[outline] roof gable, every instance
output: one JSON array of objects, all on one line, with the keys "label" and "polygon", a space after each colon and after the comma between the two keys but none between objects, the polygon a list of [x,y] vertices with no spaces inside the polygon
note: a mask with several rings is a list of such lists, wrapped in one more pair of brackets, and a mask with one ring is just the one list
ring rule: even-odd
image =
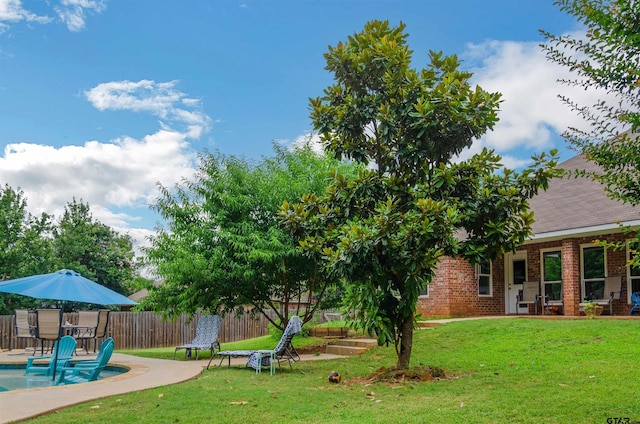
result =
[{"label": "roof gable", "polygon": [[[529,201],[534,214],[535,222],[531,228],[536,236],[547,233],[584,229],[633,221],[640,219],[640,208],[606,197],[604,186],[597,182],[587,178],[564,177],[551,180],[547,191],[541,191]],[[570,170],[581,169],[589,171],[598,171],[597,165],[585,159],[583,155],[578,155],[558,165],[559,168]]]}]

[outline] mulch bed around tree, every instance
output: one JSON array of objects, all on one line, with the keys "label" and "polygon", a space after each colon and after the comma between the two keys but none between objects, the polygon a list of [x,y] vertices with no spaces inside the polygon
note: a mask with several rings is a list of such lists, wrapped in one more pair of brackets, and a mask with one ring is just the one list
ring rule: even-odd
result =
[{"label": "mulch bed around tree", "polygon": [[394,368],[390,368],[382,367],[368,376],[359,378],[353,378],[344,382],[347,384],[367,384],[380,382],[385,383],[394,383],[413,382],[413,383],[434,381],[446,379],[446,373],[442,368],[429,366],[416,366],[409,369],[401,370]]},{"label": "mulch bed around tree", "polygon": [[[399,370],[395,368],[391,368],[381,367],[373,373],[365,377],[360,377],[343,380],[343,384],[370,384],[379,382],[386,383],[396,383],[411,382],[415,383],[436,381],[448,379],[444,370],[438,367],[428,366],[420,365],[422,366],[415,366],[406,370]],[[296,347],[296,351],[300,354],[314,354],[325,353],[328,342],[323,343],[319,343],[302,347]]]}]

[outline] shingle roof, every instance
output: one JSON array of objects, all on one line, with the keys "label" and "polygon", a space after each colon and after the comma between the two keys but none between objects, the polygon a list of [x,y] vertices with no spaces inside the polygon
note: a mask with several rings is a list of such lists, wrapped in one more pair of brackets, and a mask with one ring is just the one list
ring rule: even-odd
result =
[{"label": "shingle roof", "polygon": [[[640,219],[640,207],[636,207],[611,199],[605,195],[604,187],[599,183],[587,178],[566,177],[552,180],[547,191],[541,191],[529,202],[534,214],[535,222],[531,228],[536,236],[546,233],[561,231],[584,229],[610,224],[632,221]],[[597,170],[597,165],[586,160],[581,154],[559,164],[559,167],[568,170],[583,169],[588,171]]]}]

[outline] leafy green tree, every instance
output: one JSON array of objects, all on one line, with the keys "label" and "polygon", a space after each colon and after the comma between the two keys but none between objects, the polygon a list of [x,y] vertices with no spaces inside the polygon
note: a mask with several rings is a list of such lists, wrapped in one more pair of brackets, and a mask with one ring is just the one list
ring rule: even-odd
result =
[{"label": "leafy green tree", "polygon": [[[274,145],[276,156],[253,163],[238,157],[207,153],[201,156],[198,173],[192,181],[185,181],[173,190],[161,186],[161,195],[154,207],[167,223],[151,241],[151,247],[145,250],[148,259],[164,282],[161,286],[151,288],[143,306],[150,306],[168,316],[194,312],[200,309],[216,313],[262,313],[276,326],[282,329],[288,321],[290,310],[302,315],[304,323],[310,319],[326,289],[333,282],[318,277],[316,259],[304,256],[288,233],[278,228],[278,208],[286,199],[297,199],[304,193],[320,193],[326,186],[329,172],[337,167],[349,174],[353,167],[314,153],[308,146],[291,151]],[[302,308],[300,301],[308,298],[314,300],[310,308]]]},{"label": "leafy green tree", "polygon": [[325,89],[322,97],[311,99],[312,120],[327,149],[338,158],[344,157],[369,166],[353,178],[336,173],[327,190],[320,195],[308,194],[297,204],[284,203],[279,216],[309,255],[321,255],[325,265],[323,270],[329,279],[342,279],[347,285],[346,305],[355,325],[377,336],[379,344],[395,344],[400,369],[409,368],[417,300],[421,289],[431,281],[440,258],[446,255],[463,257],[474,263],[493,258],[520,245],[531,232],[532,215],[528,210],[528,199],[554,175],[555,158],[539,155],[531,167],[519,173],[503,168],[497,155],[486,150],[466,161],[454,162],[457,156],[496,123],[500,95],[470,86],[471,73],[461,70],[456,56],[445,57],[440,53],[431,52],[428,67],[419,71],[411,68],[411,53],[406,43],[405,25],[391,28],[387,22],[373,21],[366,24],[363,31],[329,49],[325,56],[328,70],[334,74],[335,84]]},{"label": "leafy green tree", "polygon": [[27,212],[27,201],[22,191],[13,189],[6,184],[0,191],[0,242],[0,279],[7,279],[17,278],[47,271],[51,265],[52,253],[52,248],[50,236],[52,228],[50,215],[43,213],[40,217],[36,217]]},{"label": "leafy green tree", "polygon": [[[602,183],[610,197],[634,205],[640,204],[640,144],[637,139],[640,123],[640,3],[634,0],[562,0],[554,2],[564,12],[573,16],[587,27],[586,39],[568,35],[558,36],[542,31],[547,41],[543,48],[548,59],[567,68],[576,75],[576,79],[560,80],[564,85],[581,87],[587,90],[597,89],[607,93],[608,99],[601,99],[592,105],[579,104],[567,96],[560,96],[561,100],[589,123],[589,131],[570,127],[564,134],[565,139],[575,148],[600,167],[601,171],[595,172],[576,171],[577,175],[586,175]],[[640,265],[640,256],[635,255],[635,266]]]},{"label": "leafy green tree", "polygon": [[132,239],[127,235],[122,235],[106,225],[94,219],[88,203],[78,202],[74,198],[66,207],[54,231],[54,241],[57,269],[72,269],[85,277],[119,293],[126,295],[130,293],[129,284],[136,276]]},{"label": "leafy green tree", "polygon": [[602,168],[602,172],[591,175],[606,185],[609,196],[634,205],[640,204],[640,147],[635,134],[640,126],[640,29],[640,4],[633,0],[563,0],[554,2],[563,11],[573,16],[588,28],[585,39],[568,35],[558,36],[542,31],[548,42],[543,47],[548,59],[566,67],[576,74],[577,78],[559,82],[572,86],[580,86],[587,90],[598,89],[609,94],[609,100],[602,99],[593,105],[582,105],[565,96],[560,96],[563,102],[585,119],[591,125],[588,131],[570,127],[564,134],[569,143]]},{"label": "leafy green tree", "polygon": [[[0,280],[13,279],[40,273],[47,273],[52,264],[53,250],[51,239],[52,224],[50,215],[43,213],[40,217],[36,217],[27,212],[27,201],[21,189],[15,190],[6,184],[0,191]],[[22,296],[3,295],[0,304],[0,313],[7,313],[18,307],[34,306],[33,300]]]}]

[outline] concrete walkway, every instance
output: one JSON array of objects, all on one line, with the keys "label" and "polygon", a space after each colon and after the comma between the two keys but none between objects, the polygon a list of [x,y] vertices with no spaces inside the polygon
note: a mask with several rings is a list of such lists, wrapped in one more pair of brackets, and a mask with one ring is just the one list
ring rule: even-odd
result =
[{"label": "concrete walkway", "polygon": [[[102,380],[86,383],[0,392],[0,423],[8,423],[34,417],[76,404],[101,398],[183,382],[198,377],[207,366],[208,360],[161,360],[114,353],[109,363],[111,365],[121,365],[130,369],[128,373]],[[31,354],[16,350],[0,352],[0,364],[18,363],[24,363]],[[343,358],[342,356],[326,354],[318,355],[301,355],[301,361]],[[231,360],[231,365],[244,365],[247,358],[236,358]],[[220,362],[213,359],[212,367]],[[80,353],[79,359],[84,359],[85,355]],[[265,378],[270,378],[267,371]],[[91,359],[90,355],[85,358]]]}]

